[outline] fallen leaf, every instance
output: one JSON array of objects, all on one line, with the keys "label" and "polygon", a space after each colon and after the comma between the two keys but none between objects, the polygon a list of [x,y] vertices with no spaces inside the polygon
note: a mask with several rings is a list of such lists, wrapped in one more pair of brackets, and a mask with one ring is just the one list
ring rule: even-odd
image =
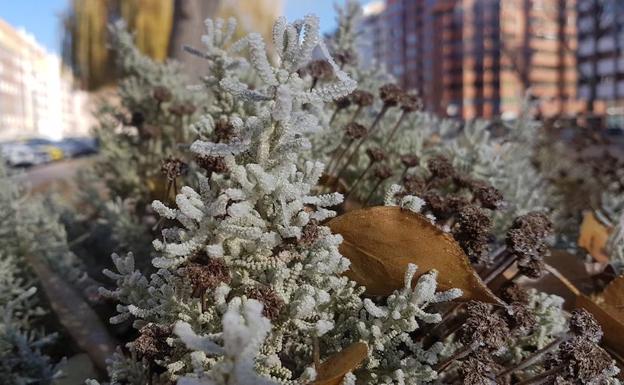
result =
[{"label": "fallen leaf", "polygon": [[368,354],[368,349],[366,344],[361,342],[356,342],[337,353],[331,356],[321,364],[317,370],[317,379],[310,385],[337,385],[341,384],[345,375],[358,367],[358,365],[366,359]]},{"label": "fallen leaf", "polygon": [[609,262],[609,257],[605,251],[605,246],[609,236],[609,228],[596,219],[596,218],[592,211],[588,211],[583,214],[583,218],[577,243],[581,247],[588,251],[588,252],[597,262]]},{"label": "fallen leaf", "polygon": [[602,299],[613,311],[615,316],[624,324],[624,275],[622,275],[610,282],[604,290],[601,295]]},{"label": "fallen leaf", "polygon": [[438,273],[438,286],[442,291],[457,287],[463,291],[462,300],[478,300],[491,303],[503,303],[487,287],[473,269],[466,255],[456,241],[448,234],[439,229],[423,216],[397,207],[379,206],[352,211],[331,220],[328,224],[332,231],[343,236],[344,240],[340,247],[340,252],[351,261],[350,269],[345,273],[349,278],[366,287],[366,293],[370,295],[389,295],[395,290],[403,287],[405,274],[408,264],[412,263],[418,266],[416,277],[435,269]]},{"label": "fallen leaf", "polygon": [[610,305],[606,303],[598,304],[584,294],[581,294],[576,297],[576,306],[583,308],[592,314],[601,326],[604,333],[603,342],[607,346],[608,350],[611,350],[621,357],[624,357],[624,344],[621,342],[624,335],[624,322],[622,319],[618,319],[616,310]]}]

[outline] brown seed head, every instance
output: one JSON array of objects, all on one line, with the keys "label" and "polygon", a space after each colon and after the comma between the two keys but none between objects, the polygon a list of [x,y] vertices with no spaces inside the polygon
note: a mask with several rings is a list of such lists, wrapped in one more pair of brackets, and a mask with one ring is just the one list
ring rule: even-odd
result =
[{"label": "brown seed head", "polygon": [[158,86],[153,88],[152,95],[159,103],[166,102],[170,101],[172,97],[171,91],[166,87],[162,86]]},{"label": "brown seed head", "polygon": [[366,151],[371,163],[383,161],[386,157],[385,153],[382,149],[378,148],[368,148]]},{"label": "brown seed head", "polygon": [[413,112],[419,110],[422,106],[422,102],[418,96],[410,94],[404,92],[400,100],[401,109],[406,112]]},{"label": "brown seed head", "polygon": [[501,299],[503,299],[506,303],[510,304],[514,302],[525,304],[529,304],[529,295],[527,291],[516,283],[512,281],[509,281],[503,285],[499,291]]},{"label": "brown seed head", "polygon": [[235,127],[226,119],[219,119],[215,124],[214,130],[215,142],[222,142],[227,143],[236,137]]},{"label": "brown seed head", "polygon": [[402,164],[407,168],[419,166],[420,162],[420,158],[416,155],[408,154],[404,155],[401,155],[400,158]]},{"label": "brown seed head", "polygon": [[350,106],[351,102],[350,98],[347,96],[343,97],[341,97],[335,100],[334,102],[336,106],[336,108],[340,110],[346,108],[347,108]]},{"label": "brown seed head", "polygon": [[380,87],[379,91],[379,95],[385,106],[392,107],[398,105],[403,98],[404,92],[401,88],[394,84],[387,84]]},{"label": "brown seed head", "polygon": [[527,335],[537,326],[537,319],[533,311],[524,304],[518,302],[514,302],[506,307],[506,314],[509,326],[513,329],[514,334],[519,335]]},{"label": "brown seed head", "polygon": [[613,371],[613,360],[608,353],[593,342],[586,338],[582,337],[574,337],[561,343],[557,352],[553,357],[546,361],[545,365],[546,369],[558,367],[563,367],[558,374],[558,375],[567,380],[571,380],[575,383],[584,384],[607,384],[608,373]]},{"label": "brown seed head", "polygon": [[455,175],[455,170],[450,161],[444,155],[438,155],[428,160],[427,167],[431,174],[433,178],[444,179]]},{"label": "brown seed head", "polygon": [[600,326],[591,313],[588,312],[584,309],[579,308],[572,311],[569,323],[570,331],[576,335],[585,337],[591,341],[597,343],[602,339],[603,332]]},{"label": "brown seed head", "polygon": [[481,262],[485,263],[489,262],[489,243],[488,245],[490,230],[491,232],[492,222],[487,212],[483,209],[474,205],[466,205],[460,210],[455,227],[453,229],[453,235],[465,252],[473,262]]},{"label": "brown seed head", "polygon": [[362,90],[354,90],[349,96],[354,104],[360,107],[367,107],[372,105],[374,101],[374,97],[372,93]]},{"label": "brown seed head", "polygon": [[203,263],[191,263],[183,269],[183,272],[191,284],[194,289],[194,294],[199,295],[215,288],[221,283],[229,283],[231,280],[229,269],[225,264],[221,258],[207,258],[207,260],[204,259]]},{"label": "brown seed head", "polygon": [[498,385],[499,383],[496,378],[496,375],[501,369],[500,365],[493,361],[490,355],[483,352],[478,352],[472,354],[462,361],[459,371],[462,385]]},{"label": "brown seed head", "polygon": [[466,311],[468,317],[458,332],[458,335],[461,342],[467,345],[475,343],[489,350],[497,350],[505,346],[510,335],[510,331],[504,319],[498,313],[492,312],[491,306],[481,302],[472,301],[468,303]]},{"label": "brown seed head", "polygon": [[375,169],[374,174],[377,179],[384,180],[390,178],[393,174],[392,169],[386,165],[380,165]]},{"label": "brown seed head", "polygon": [[257,300],[264,305],[263,310],[263,315],[272,321],[274,321],[278,318],[281,311],[284,305],[284,302],[273,289],[265,286],[255,286],[257,287],[247,288],[246,293],[247,297],[253,299]]},{"label": "brown seed head", "polygon": [[319,79],[330,79],[334,74],[333,69],[329,62],[325,60],[316,60],[308,63],[308,73],[313,77]]},{"label": "brown seed head", "polygon": [[162,358],[170,352],[171,348],[166,342],[166,339],[171,336],[172,328],[168,326],[163,326],[151,323],[141,328],[139,337],[132,342],[132,348],[141,356],[149,360],[158,358]]},{"label": "brown seed head", "polygon": [[355,140],[365,137],[367,133],[367,128],[362,125],[358,123],[354,122],[351,122],[346,125],[345,129],[345,133],[346,137],[350,139]]},{"label": "brown seed head", "polygon": [[501,192],[497,189],[492,186],[487,184],[484,184],[479,187],[473,190],[475,196],[481,203],[482,207],[489,209],[494,210],[500,207],[503,202],[503,196]]},{"label": "brown seed head", "polygon": [[188,172],[188,165],[180,159],[176,157],[170,156],[162,162],[161,169],[162,174],[166,176],[169,181],[173,181],[178,177],[186,175]]},{"label": "brown seed head", "polygon": [[228,169],[223,157],[213,156],[197,156],[195,160],[200,167],[211,173],[213,172],[219,174],[225,173]]},{"label": "brown seed head", "polygon": [[425,190],[426,186],[426,182],[418,175],[409,174],[404,177],[403,182],[403,186],[406,192],[411,195],[422,195]]}]

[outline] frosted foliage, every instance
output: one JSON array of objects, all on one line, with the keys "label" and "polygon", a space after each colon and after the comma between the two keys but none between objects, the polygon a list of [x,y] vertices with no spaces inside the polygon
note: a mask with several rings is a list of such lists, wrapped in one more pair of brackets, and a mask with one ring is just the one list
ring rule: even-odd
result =
[{"label": "frosted foliage", "polygon": [[0,211],[2,218],[0,226],[0,304],[0,383],[23,385],[34,383],[46,385],[51,384],[60,374],[60,366],[52,362],[50,358],[40,350],[54,341],[55,334],[45,335],[35,324],[45,312],[38,304],[38,294],[31,274],[26,265],[25,256],[38,255],[48,261],[59,272],[67,273],[67,279],[75,278],[74,266],[64,263],[75,262],[73,255],[69,254],[62,230],[56,219],[43,204],[26,194],[14,178],[8,175],[4,167],[4,161],[0,156]]},{"label": "frosted foliage", "polygon": [[225,357],[207,373],[203,372],[202,364],[197,366],[197,377],[183,377],[177,383],[181,385],[215,385],[219,384],[238,385],[274,385],[278,383],[257,375],[254,368],[255,362],[255,357],[259,354],[259,350],[271,327],[269,320],[262,316],[262,304],[254,300],[247,300],[243,304],[240,298],[235,298],[230,303],[227,311],[223,316],[223,332],[221,338],[223,342],[223,348],[205,337],[200,337],[195,334],[188,323],[179,321],[176,325],[174,331],[188,348],[197,351],[198,363],[201,362],[201,352],[207,356],[221,355]]},{"label": "frosted foliage", "polygon": [[[301,152],[310,146],[303,133],[325,124],[317,119],[318,106],[354,91],[355,83],[334,62],[319,35],[317,17],[309,16],[291,23],[279,18],[273,29],[273,43],[278,57],[270,61],[261,37],[253,34],[231,43],[235,22],[207,21],[203,49],[187,48],[206,60],[210,75],[202,84],[214,101],[191,127],[199,138],[189,146],[197,158],[221,162],[220,170],[198,175],[196,187],[182,187],[174,202],[153,201],[152,208],[169,223],[153,243],[155,272],[147,277],[136,268],[132,254],[112,257],[116,270],[104,273],[116,282],[116,289],[101,291],[118,302],[118,313],[111,322],[134,321],[135,328],[163,327],[175,330],[153,363],[167,370],[152,374],[154,384],[203,384],[256,383],[299,384],[314,379],[312,346],[318,340],[322,360],[357,340],[366,341],[371,348],[368,366],[363,371],[374,378],[371,383],[389,383],[401,380],[386,374],[404,368],[403,378],[435,378],[431,365],[436,359],[438,346],[426,351],[406,337],[422,323],[438,322],[441,315],[424,310],[431,304],[459,296],[456,290],[436,294],[435,271],[421,276],[413,290],[410,285],[416,267],[407,272],[406,287],[396,292],[385,307],[362,301],[363,289],[343,276],[350,262],[337,251],[342,239],[320,223],[337,214],[330,208],[342,203],[341,193],[315,193],[325,165],[315,160],[301,160]],[[335,75],[312,89],[301,82],[299,70],[318,57],[326,59]],[[125,384],[124,373],[138,373],[131,365],[150,363],[136,351],[136,360],[118,355],[111,364],[112,384]],[[213,140],[218,123],[225,122],[230,134],[227,139]],[[357,370],[344,381],[352,384],[360,374]],[[397,348],[408,343],[409,355]]]},{"label": "frosted foliage", "polygon": [[[502,192],[507,203],[504,209],[496,211],[495,230],[500,239],[504,238],[504,232],[514,218],[530,211],[541,211],[556,204],[547,182],[531,161],[537,138],[537,123],[523,114],[516,122],[469,121],[463,125],[451,119],[439,118],[422,111],[414,111],[402,117],[402,109],[394,107],[389,109],[378,123],[374,134],[368,137],[341,175],[348,187],[371,164],[366,151],[370,148],[382,148],[385,152],[384,164],[394,171],[394,175],[386,180],[373,196],[371,202],[377,204],[384,201],[384,192],[393,184],[400,184],[401,171],[406,167],[400,161],[400,155],[416,155],[420,160],[420,166],[424,166],[432,156],[440,154],[447,156],[460,172],[488,182]],[[324,116],[322,120],[329,122],[328,129],[311,135],[311,140],[314,144],[310,157],[328,163],[344,141],[345,128],[350,122],[354,121],[370,129],[383,107],[379,94],[379,88],[393,80],[380,65],[367,68],[356,60],[344,65],[344,70],[358,82],[358,89],[370,92],[375,96],[374,104],[359,111],[353,100],[349,107],[339,109],[336,105],[328,105],[318,111]],[[330,46],[335,53],[356,53],[360,45],[364,44],[353,31],[358,31],[361,10],[356,1],[348,1],[338,12],[338,33],[330,40]],[[349,197],[364,200],[377,182],[370,172],[359,183]],[[492,128],[500,128],[503,134],[495,137],[491,134]],[[395,134],[388,140],[395,128]]]}]

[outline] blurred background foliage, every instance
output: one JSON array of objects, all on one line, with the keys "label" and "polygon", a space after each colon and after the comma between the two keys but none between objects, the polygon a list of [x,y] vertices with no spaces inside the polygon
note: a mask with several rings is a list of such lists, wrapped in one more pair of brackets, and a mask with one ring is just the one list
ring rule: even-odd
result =
[{"label": "blurred background foliage", "polygon": [[212,17],[236,17],[239,21],[238,37],[257,30],[266,37],[270,36],[272,22],[281,12],[283,2],[271,0],[128,0],[73,0],[63,17],[63,32],[62,53],[64,61],[73,69],[83,89],[96,90],[113,83],[119,77],[115,70],[113,53],[109,48],[110,34],[107,24],[122,20],[133,34],[138,48],[141,52],[153,59],[160,61],[171,58],[181,61],[189,74],[201,75],[201,62],[190,55],[184,55],[181,49],[183,45],[198,45],[197,28],[203,28],[204,19]]}]

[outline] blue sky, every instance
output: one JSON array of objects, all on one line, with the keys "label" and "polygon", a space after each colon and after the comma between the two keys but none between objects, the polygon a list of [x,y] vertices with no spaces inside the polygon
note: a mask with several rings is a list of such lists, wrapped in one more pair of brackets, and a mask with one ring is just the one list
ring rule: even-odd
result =
[{"label": "blue sky", "polygon": [[[60,16],[69,4],[69,0],[0,0],[0,18],[17,27],[22,27],[35,36],[37,40],[52,52],[59,52],[61,39]],[[335,26],[334,0],[284,0],[284,14],[289,19],[299,18],[309,13],[316,13],[321,18],[321,28],[323,32],[331,31]],[[366,3],[366,0],[360,0],[361,3]]]}]

